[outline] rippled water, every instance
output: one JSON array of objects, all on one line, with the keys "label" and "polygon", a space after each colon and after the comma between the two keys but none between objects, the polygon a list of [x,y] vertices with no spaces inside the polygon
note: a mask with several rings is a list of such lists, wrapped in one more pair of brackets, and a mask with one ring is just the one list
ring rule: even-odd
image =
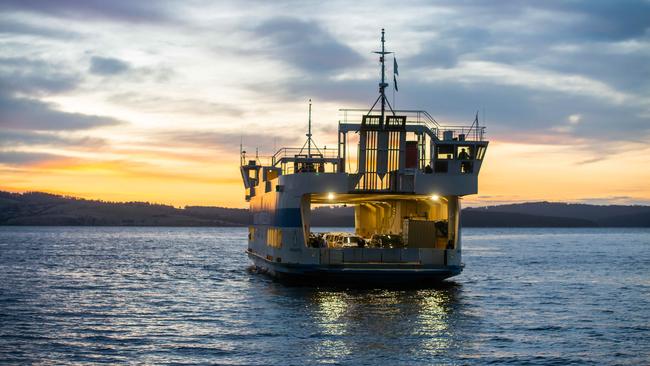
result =
[{"label": "rippled water", "polygon": [[468,229],[463,233],[465,272],[442,288],[402,290],[289,287],[248,270],[248,259],[244,256],[246,228],[20,228],[4,227],[0,229],[0,359],[2,364],[15,363],[192,363],[263,365],[347,364],[476,364],[497,363],[530,364],[648,364],[650,357],[650,229]]}]

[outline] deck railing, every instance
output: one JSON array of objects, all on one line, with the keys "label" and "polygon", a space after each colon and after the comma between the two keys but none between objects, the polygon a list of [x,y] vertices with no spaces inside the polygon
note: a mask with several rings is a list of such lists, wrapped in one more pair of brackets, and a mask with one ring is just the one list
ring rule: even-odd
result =
[{"label": "deck railing", "polygon": [[[395,114],[401,116],[406,116],[406,123],[412,125],[421,125],[427,128],[440,140],[444,140],[446,136],[444,132],[449,131],[447,135],[451,134],[452,139],[459,139],[460,135],[464,136],[465,140],[472,141],[483,141],[485,134],[485,127],[480,127],[475,125],[459,126],[443,126],[430,115],[427,111],[417,110],[394,110]],[[361,123],[363,116],[369,112],[365,109],[339,109],[340,116],[339,123],[349,123],[354,124]]]},{"label": "deck railing", "polygon": [[[273,166],[284,158],[293,158],[300,154],[301,157],[310,158],[307,156],[308,152],[306,148],[293,148],[286,147],[279,149],[271,158],[271,162]],[[338,150],[334,148],[330,148],[328,149],[324,147],[320,148],[312,147],[311,152],[311,158],[338,158]]]}]

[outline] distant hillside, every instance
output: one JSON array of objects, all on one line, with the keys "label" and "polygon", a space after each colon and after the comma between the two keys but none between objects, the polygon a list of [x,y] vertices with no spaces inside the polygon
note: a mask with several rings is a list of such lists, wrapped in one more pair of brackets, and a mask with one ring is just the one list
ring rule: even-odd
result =
[{"label": "distant hillside", "polygon": [[350,227],[354,226],[354,207],[318,207],[312,210],[311,221],[312,226],[323,227],[323,226],[336,227]]},{"label": "distant hillside", "polygon": [[464,226],[482,226],[505,227],[521,226],[536,227],[550,226],[557,227],[650,227],[650,207],[637,205],[628,206],[624,205],[596,205],[548,202],[533,202],[527,203],[471,208],[464,209],[462,215]]},{"label": "distant hillside", "polygon": [[491,212],[465,209],[462,213],[462,224],[466,227],[598,227],[596,223],[585,219],[534,215],[518,213],[504,212]]},{"label": "distant hillside", "polygon": [[640,214],[646,213],[650,211],[650,206],[605,205],[595,205],[554,202],[530,202],[528,203],[513,204],[467,209],[473,211],[518,213],[531,215],[560,217],[581,218],[587,220],[598,221],[617,216],[622,216]]},{"label": "distant hillside", "polygon": [[[19,225],[52,226],[56,225],[113,226],[244,226],[249,225],[252,219],[247,209],[200,206],[188,206],[182,209],[170,206],[143,202],[132,202],[118,203],[95,200],[88,200],[36,192],[20,194],[0,191],[0,225]],[[469,227],[650,227],[650,206],[627,206],[619,205],[605,206],[543,202],[527,203],[464,209],[461,216],[463,225]],[[354,225],[354,207],[317,207],[312,212],[312,226],[345,226],[349,227]]]},{"label": "distant hillside", "polygon": [[215,207],[194,207],[190,206],[183,209],[178,209],[171,206],[141,202],[116,203],[93,200],[88,200],[36,192],[32,193],[17,194],[5,192],[0,192],[0,225],[59,225],[110,226],[237,226],[246,225],[250,220],[249,210]]}]

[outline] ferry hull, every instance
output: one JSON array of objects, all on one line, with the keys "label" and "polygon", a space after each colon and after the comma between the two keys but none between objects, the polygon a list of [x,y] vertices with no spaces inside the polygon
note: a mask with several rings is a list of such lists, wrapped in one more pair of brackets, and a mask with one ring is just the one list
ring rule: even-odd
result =
[{"label": "ferry hull", "polygon": [[384,286],[397,285],[405,285],[420,286],[435,285],[446,279],[462,273],[462,266],[444,266],[446,267],[383,263],[379,264],[367,263],[332,265],[281,263],[273,262],[249,252],[249,257],[258,271],[269,275],[277,279],[290,282],[298,282],[314,284],[318,283],[356,285],[380,285]]}]

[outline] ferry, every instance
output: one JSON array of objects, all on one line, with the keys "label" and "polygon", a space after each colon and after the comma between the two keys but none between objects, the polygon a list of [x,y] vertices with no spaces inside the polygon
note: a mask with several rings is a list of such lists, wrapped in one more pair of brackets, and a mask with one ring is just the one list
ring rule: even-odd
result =
[{"label": "ferry", "polygon": [[[312,141],[310,100],[307,139],[302,148],[282,148],[263,162],[262,158],[247,159],[245,151],[241,150],[241,173],[253,220],[249,228],[247,254],[256,269],[278,278],[319,282],[391,284],[433,284],[461,273],[463,269],[460,217],[461,197],[478,193],[478,176],[488,145],[485,135],[485,127],[479,126],[478,113],[471,124],[464,126],[448,126],[439,124],[428,112],[421,110],[394,110],[386,95],[386,62],[385,33],[381,30],[381,50],[377,51],[381,72],[378,97],[370,109],[341,109],[338,124],[338,146],[333,149],[320,148]],[[312,207],[324,205],[354,207],[354,232],[316,232],[311,224]],[[394,60],[393,73],[397,73],[397,64]]]}]

